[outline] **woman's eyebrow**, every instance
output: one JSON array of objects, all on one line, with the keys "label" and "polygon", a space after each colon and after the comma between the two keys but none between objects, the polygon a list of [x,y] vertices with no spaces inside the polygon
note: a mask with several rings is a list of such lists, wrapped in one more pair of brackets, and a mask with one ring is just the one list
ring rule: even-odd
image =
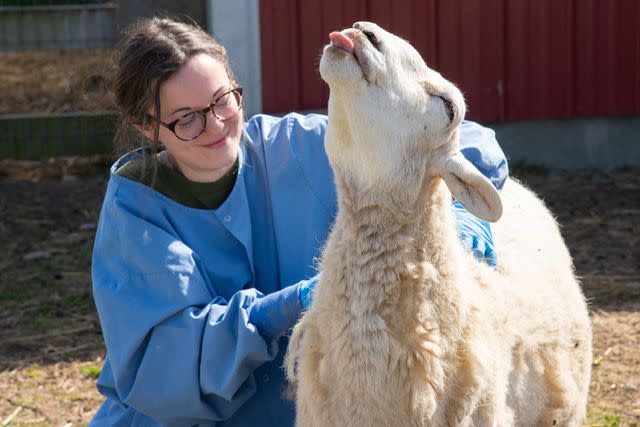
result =
[{"label": "woman's eyebrow", "polygon": [[[184,111],[193,111],[195,110],[193,108],[189,107],[181,107],[169,113],[169,116],[172,116],[179,112]],[[212,101],[215,100],[216,96],[227,87],[225,86],[221,86],[217,91],[213,93],[212,98],[211,96]],[[199,111],[200,110],[196,110],[194,111]]]},{"label": "woman's eyebrow", "polygon": [[189,107],[182,107],[173,111],[168,115],[171,116],[172,116],[177,113],[183,111],[191,111],[193,110]]}]

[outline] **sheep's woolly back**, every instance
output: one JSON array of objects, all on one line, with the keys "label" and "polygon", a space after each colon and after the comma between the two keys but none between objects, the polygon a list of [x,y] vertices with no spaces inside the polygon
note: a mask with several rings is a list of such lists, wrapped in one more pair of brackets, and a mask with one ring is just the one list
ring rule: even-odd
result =
[{"label": "sheep's woolly back", "polygon": [[[511,426],[578,426],[584,417],[591,366],[591,329],[584,298],[573,273],[572,261],[552,216],[536,196],[514,180],[508,180],[501,194],[459,153],[457,128],[466,110],[460,90],[427,66],[411,45],[371,23],[356,23],[352,29],[330,35],[333,43],[326,47],[319,67],[323,78],[330,85],[329,118],[325,144],[335,174],[339,204],[337,218],[325,248],[321,266],[323,273],[311,307],[293,330],[286,361],[287,373],[295,390],[298,426]],[[473,214],[497,222],[493,229],[500,262],[495,270],[477,261],[463,249],[456,232],[451,209],[452,194]]]}]

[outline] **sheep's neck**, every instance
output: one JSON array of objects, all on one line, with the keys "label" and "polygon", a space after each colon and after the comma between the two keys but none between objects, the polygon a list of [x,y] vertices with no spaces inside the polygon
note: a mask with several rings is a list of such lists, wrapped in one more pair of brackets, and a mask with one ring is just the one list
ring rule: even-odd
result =
[{"label": "sheep's neck", "polygon": [[337,176],[339,211],[333,231],[326,247],[323,274],[338,290],[346,301],[351,315],[367,317],[372,314],[379,315],[392,327],[394,323],[406,328],[407,320],[418,321],[426,303],[448,310],[447,319],[452,314],[446,307],[456,306],[456,292],[443,289],[441,283],[451,283],[441,278],[456,275],[453,263],[444,261],[454,255],[455,247],[449,239],[456,239],[450,207],[450,195],[443,189],[439,177],[425,182],[424,193],[416,200],[402,200],[402,194],[362,194]]}]

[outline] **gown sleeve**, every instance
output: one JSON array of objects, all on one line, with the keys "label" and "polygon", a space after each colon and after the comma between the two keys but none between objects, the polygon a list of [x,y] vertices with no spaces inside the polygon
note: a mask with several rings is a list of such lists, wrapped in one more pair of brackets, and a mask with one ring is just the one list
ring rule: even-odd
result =
[{"label": "gown sleeve", "polygon": [[[106,345],[110,371],[115,391],[122,402],[164,425],[192,425],[207,421],[227,419],[256,392],[256,382],[252,373],[260,365],[275,358],[278,352],[277,333],[299,315],[301,309],[296,287],[290,287],[262,302],[264,295],[255,289],[242,289],[226,299],[216,293],[199,268],[196,254],[180,240],[153,222],[134,213],[108,191],[102,211],[96,237],[92,266],[93,290]],[[254,306],[256,319],[270,315],[277,323],[276,327],[262,333],[250,319]]]},{"label": "gown sleeve", "polygon": [[502,189],[509,172],[506,158],[495,137],[495,132],[491,129],[484,127],[477,123],[469,121],[463,121],[460,126],[460,149],[465,158],[471,162],[485,177],[489,179],[498,190]]}]

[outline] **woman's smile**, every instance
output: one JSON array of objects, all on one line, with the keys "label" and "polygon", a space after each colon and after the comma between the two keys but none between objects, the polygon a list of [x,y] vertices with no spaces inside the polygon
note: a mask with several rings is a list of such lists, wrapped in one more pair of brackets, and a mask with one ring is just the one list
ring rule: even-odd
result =
[{"label": "woman's smile", "polygon": [[214,149],[219,148],[225,146],[228,140],[228,133],[227,133],[217,140],[208,144],[199,145],[199,147],[210,149]]}]

